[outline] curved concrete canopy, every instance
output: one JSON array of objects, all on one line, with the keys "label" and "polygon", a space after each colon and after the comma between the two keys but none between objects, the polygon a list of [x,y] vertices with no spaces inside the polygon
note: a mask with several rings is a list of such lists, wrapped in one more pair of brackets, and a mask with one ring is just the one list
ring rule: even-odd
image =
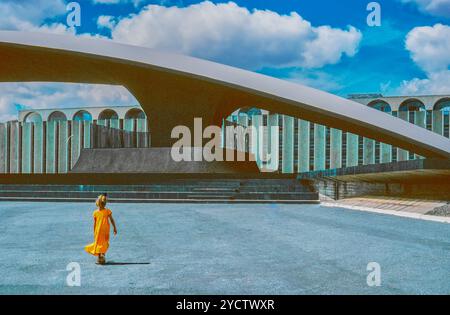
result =
[{"label": "curved concrete canopy", "polygon": [[308,120],[364,136],[400,147],[428,157],[450,158],[450,140],[419,127],[353,101],[311,88],[259,74],[212,62],[186,56],[153,51],[146,48],[120,44],[107,40],[91,39],[60,35],[6,31],[0,31],[0,82],[26,82],[37,81],[91,83],[123,85],[135,96],[150,119],[150,130],[152,134],[152,146],[170,146],[172,142],[170,136],[172,128],[177,125],[193,126],[193,117],[203,117],[203,125],[220,125],[222,118],[227,116],[238,108],[251,106]]}]

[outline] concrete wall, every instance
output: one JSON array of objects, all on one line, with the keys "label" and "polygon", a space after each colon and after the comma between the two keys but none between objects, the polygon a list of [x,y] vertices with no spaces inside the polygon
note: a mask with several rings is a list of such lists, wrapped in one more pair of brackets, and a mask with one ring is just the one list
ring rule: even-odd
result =
[{"label": "concrete wall", "polygon": [[[399,148],[394,148],[390,145],[339,130],[283,115],[277,115],[279,124],[274,126],[278,129],[280,136],[275,138],[273,136],[265,137],[273,142],[269,145],[279,147],[279,152],[278,171],[282,173],[299,173],[314,170],[335,169],[335,168],[410,160],[423,157]],[[389,113],[399,118],[410,122],[449,138],[449,123],[442,111],[426,111],[414,112],[402,111]],[[249,116],[245,126],[255,124],[260,125],[262,121],[268,122],[264,126],[270,126],[270,115],[257,116]],[[238,123],[245,120],[241,117],[233,116],[228,120]],[[228,140],[227,147],[232,148],[230,140],[233,135],[225,135]],[[259,153],[253,149],[252,153]]]},{"label": "concrete wall", "polygon": [[32,109],[20,110],[18,116],[19,123],[26,120],[27,116],[34,113],[39,114],[39,115],[43,121],[47,121],[51,114],[57,112],[62,112],[66,116],[67,120],[73,120],[74,116],[78,113],[82,111],[88,112],[92,117],[93,120],[98,120],[100,115],[106,110],[110,110],[114,111],[117,115],[119,119],[125,119],[128,112],[134,109],[143,110],[138,106],[120,106],[108,107],[88,107],[70,108],[48,109]]},{"label": "concrete wall", "polygon": [[[249,116],[240,114],[228,118],[223,125],[239,125],[245,128],[251,126],[268,128],[255,134],[239,131],[244,134],[233,135],[223,131],[222,142],[227,147],[255,153],[259,168],[284,173],[299,173],[311,170],[320,170],[379,163],[384,163],[421,158],[413,153],[346,132],[283,115],[273,114],[254,114]],[[81,121],[44,122],[36,123],[14,122],[0,124],[0,173],[63,173],[68,171],[74,166],[82,148],[120,148],[149,147],[151,143],[151,135],[148,129],[148,122],[144,119],[113,119],[115,120]],[[449,138],[449,122],[442,111],[423,111],[421,112],[392,112],[393,115]],[[270,161],[265,161],[261,154],[266,156],[270,152]]]},{"label": "concrete wall", "polygon": [[320,194],[336,200],[364,196],[386,196],[412,198],[435,199],[450,200],[450,183],[376,183],[354,182],[339,182],[326,179],[317,179],[315,180],[305,180],[305,182],[309,182]]},{"label": "concrete wall", "polygon": [[384,97],[382,96],[374,98],[373,97],[361,98],[351,98],[352,100],[360,103],[366,105],[368,105],[379,102],[385,102],[390,106],[392,111],[398,111],[400,106],[408,102],[412,102],[417,101],[423,104],[426,110],[434,110],[436,105],[439,103],[450,99],[450,95],[430,95],[426,96],[416,96],[410,97],[402,96]]}]

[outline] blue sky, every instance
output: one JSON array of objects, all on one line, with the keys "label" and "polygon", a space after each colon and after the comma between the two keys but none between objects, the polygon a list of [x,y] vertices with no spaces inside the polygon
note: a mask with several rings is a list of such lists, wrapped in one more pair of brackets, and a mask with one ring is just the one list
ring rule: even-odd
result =
[{"label": "blue sky", "polygon": [[[147,1],[143,0],[80,0],[82,25],[76,29],[76,36],[102,36],[116,41],[187,54],[220,62],[315,87],[343,96],[354,93],[382,93],[386,95],[407,94],[450,94],[450,0],[389,0],[377,1],[381,6],[382,26],[369,28],[366,21],[368,0],[257,0],[213,1],[209,2],[180,0]],[[16,104],[27,107],[57,107],[62,101],[66,106],[97,105],[110,103],[121,105],[136,101],[122,89],[95,88],[80,85],[54,84],[0,84],[0,119],[11,118]],[[66,23],[66,4],[70,1],[58,0],[0,0],[0,12],[7,12],[0,17],[0,29],[72,34]]]}]

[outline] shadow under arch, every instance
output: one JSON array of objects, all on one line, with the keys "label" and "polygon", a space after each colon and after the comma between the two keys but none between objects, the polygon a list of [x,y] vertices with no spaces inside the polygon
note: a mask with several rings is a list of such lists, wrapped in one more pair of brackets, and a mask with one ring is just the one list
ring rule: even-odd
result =
[{"label": "shadow under arch", "polygon": [[133,108],[129,110],[125,113],[125,119],[145,119],[147,118],[144,111],[142,109],[138,108]]},{"label": "shadow under arch", "polygon": [[75,113],[72,118],[73,121],[92,121],[93,119],[93,115],[88,110],[82,109],[84,110],[80,110]]},{"label": "shadow under arch", "polygon": [[424,111],[426,110],[425,105],[423,102],[418,99],[414,98],[409,98],[402,102],[399,107],[399,111]]},{"label": "shadow under arch", "polygon": [[439,110],[449,112],[450,110],[450,98],[442,98],[435,103],[433,107],[433,110]]},{"label": "shadow under arch", "polygon": [[106,109],[99,113],[97,120],[106,120],[119,119],[119,115],[118,114],[115,110],[111,109]]},{"label": "shadow under arch", "polygon": [[67,116],[66,114],[59,110],[54,110],[56,111],[51,112],[48,117],[47,121],[51,122],[52,121],[67,121]]},{"label": "shadow under arch", "polygon": [[368,106],[383,112],[390,113],[392,112],[392,108],[391,108],[390,104],[385,101],[381,100],[375,100],[371,102],[366,106]]},{"label": "shadow under arch", "polygon": [[39,123],[43,121],[43,119],[41,115],[39,113],[35,112],[30,112],[25,116],[24,120],[27,124],[28,122],[35,123]]}]

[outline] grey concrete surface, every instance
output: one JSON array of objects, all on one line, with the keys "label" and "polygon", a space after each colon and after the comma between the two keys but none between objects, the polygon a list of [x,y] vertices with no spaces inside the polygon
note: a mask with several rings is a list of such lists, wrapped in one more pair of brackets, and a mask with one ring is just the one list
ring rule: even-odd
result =
[{"label": "grey concrete surface", "polygon": [[[259,174],[260,172],[252,155],[244,152],[239,152],[245,159],[245,161],[237,161],[237,151],[223,149],[223,157],[224,161],[215,161],[209,162],[204,160],[200,161],[194,161],[194,150],[202,154],[202,151],[194,148],[183,148],[191,153],[191,160],[187,161],[175,161],[171,154],[172,147],[163,148],[159,148],[138,148],[92,149],[83,149],[79,158],[71,172],[88,174],[95,173],[127,173],[125,174],[139,173],[158,174],[198,174],[224,174],[231,173],[238,174],[242,173]],[[225,161],[228,155],[234,157],[232,161]]]},{"label": "grey concrete surface", "polygon": [[[45,203],[1,202],[0,210],[0,294],[25,294],[177,294],[339,294],[450,294],[450,224],[445,224],[335,208],[325,208],[318,205],[208,205],[164,204],[110,204],[120,232],[112,242],[106,259],[116,264],[104,266],[94,265],[95,258],[83,252],[83,247],[92,240],[91,204],[73,203]],[[381,287],[369,287],[366,282],[368,262],[378,262],[381,267]],[[68,287],[66,265],[77,261],[81,267],[81,287]]]}]

